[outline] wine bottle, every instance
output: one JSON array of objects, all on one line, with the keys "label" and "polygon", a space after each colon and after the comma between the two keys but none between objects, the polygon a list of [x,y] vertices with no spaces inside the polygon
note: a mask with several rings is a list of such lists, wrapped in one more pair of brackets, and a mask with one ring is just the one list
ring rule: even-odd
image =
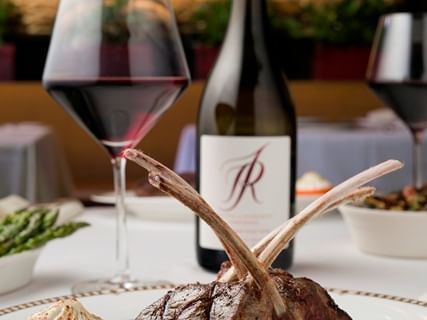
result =
[{"label": "wine bottle", "polygon": [[[197,128],[197,141],[196,182],[198,190],[207,201],[239,234],[247,244],[251,247],[272,230],[293,215],[295,195],[296,139],[296,121],[294,108],[280,65],[276,62],[271,45],[271,38],[266,0],[233,0],[225,39],[218,58],[206,85],[199,109]],[[227,258],[218,239],[203,221],[197,220],[196,229],[197,255],[199,264],[205,269],[216,272]],[[276,260],[274,265],[283,268],[289,267],[292,262],[292,243]]]}]

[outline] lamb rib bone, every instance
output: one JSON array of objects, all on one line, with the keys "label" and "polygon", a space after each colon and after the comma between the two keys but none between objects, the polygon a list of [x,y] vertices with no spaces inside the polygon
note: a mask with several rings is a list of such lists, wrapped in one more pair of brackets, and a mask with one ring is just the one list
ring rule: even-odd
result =
[{"label": "lamb rib bone", "polygon": [[[352,202],[358,202],[364,199],[369,196],[373,195],[376,189],[372,187],[362,187],[352,192],[328,206],[323,212],[319,212],[316,216],[318,217],[335,209],[341,205]],[[258,258],[261,253],[280,231],[287,226],[288,220],[267,235],[254,246],[253,246],[251,250]],[[219,277],[218,281],[227,282],[235,280],[236,276],[235,268],[232,266],[225,272]]]},{"label": "lamb rib bone", "polygon": [[290,219],[284,228],[268,243],[267,247],[263,250],[259,256],[259,259],[264,267],[269,267],[276,258],[294,236],[299,229],[305,224],[317,216],[327,208],[361,186],[375,179],[399,169],[404,165],[401,162],[396,160],[388,160],[364,171],[352,177],[335,187],[324,195],[316,200],[294,217]]},{"label": "lamb rib bone", "polygon": [[[178,176],[175,182],[175,186],[181,185],[181,189],[177,191],[162,187],[162,179],[164,179],[165,174],[161,175],[160,171],[154,170],[149,172],[148,178],[150,183],[162,191],[173,196],[181,201],[183,190],[184,188],[194,196],[199,202],[204,202],[199,207],[209,207],[209,209],[213,211],[209,206],[194,190],[185,180]],[[227,254],[233,266],[233,269],[236,269],[237,279],[244,279],[247,274],[247,270],[238,257],[234,254],[233,250],[229,248],[229,246],[220,234],[214,230],[215,233],[219,239]],[[187,206],[195,212],[194,208]],[[178,178],[183,180],[179,182]],[[196,210],[200,210],[198,206]],[[176,177],[172,177],[173,180]]]},{"label": "lamb rib bone", "polygon": [[[140,160],[133,160],[149,172],[148,177],[150,184],[162,191],[173,196],[177,199],[181,199],[180,195],[184,189],[201,203],[200,207],[210,207],[199,195],[186,181],[172,171],[165,167],[160,163],[141,152],[142,155],[138,158]],[[235,255],[233,252],[223,240],[219,234],[214,230],[232,264],[234,270],[236,270],[236,275],[238,279],[244,279],[247,274],[247,269]],[[177,193],[175,197],[176,192],[170,193],[173,191],[162,190],[161,185],[161,176],[160,171],[164,171],[163,176],[169,176],[171,181],[175,181],[175,185],[182,187]],[[191,210],[197,214],[193,207],[186,204]]]},{"label": "lamb rib bone", "polygon": [[227,223],[202,199],[198,193],[181,178],[172,171],[157,161],[151,158],[140,151],[132,149],[127,149],[124,153],[125,157],[133,161],[145,169],[149,172],[149,181],[157,188],[171,195],[179,200],[188,207],[209,225],[228,248],[227,254],[232,262],[239,261],[248,271],[259,288],[267,294],[270,298],[276,314],[280,318],[285,315],[287,308],[273,280],[268,273],[255,256],[243,241]]}]

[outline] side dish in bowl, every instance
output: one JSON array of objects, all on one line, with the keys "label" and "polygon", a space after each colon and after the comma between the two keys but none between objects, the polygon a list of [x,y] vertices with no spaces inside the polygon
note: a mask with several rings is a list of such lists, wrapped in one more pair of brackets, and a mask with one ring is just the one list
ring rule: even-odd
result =
[{"label": "side dish in bowl", "polygon": [[360,250],[366,253],[385,256],[408,258],[427,258],[427,186],[417,190],[412,187],[406,187],[401,190],[383,195],[377,195],[369,197],[363,202],[357,205],[344,205],[339,208],[347,225],[348,225],[353,241]]},{"label": "side dish in bowl", "polygon": [[[84,222],[63,222],[64,218],[60,214],[61,210],[58,208],[52,208],[45,206],[35,206],[15,211],[6,215],[0,219],[0,294],[8,292],[26,285],[31,280],[35,264],[43,246],[48,242],[55,239],[69,236],[79,229],[89,225]],[[69,208],[67,206],[65,214],[68,215]]]}]

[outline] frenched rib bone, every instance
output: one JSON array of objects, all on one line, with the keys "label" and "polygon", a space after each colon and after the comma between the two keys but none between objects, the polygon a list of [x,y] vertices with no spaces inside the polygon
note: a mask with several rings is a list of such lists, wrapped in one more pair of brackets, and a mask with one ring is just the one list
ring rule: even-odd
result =
[{"label": "frenched rib bone", "polygon": [[[376,189],[372,187],[362,187],[352,192],[340,199],[334,202],[324,210],[317,213],[316,216],[320,216],[335,209],[341,205],[352,202],[357,202],[361,201],[367,197],[373,195]],[[281,230],[285,229],[288,225],[288,220],[281,225],[275,229],[266,236],[261,240],[252,248],[252,252],[258,257],[266,248],[273,239],[278,235]],[[235,280],[236,272],[235,274],[235,269],[232,265],[229,269],[222,273],[218,280],[224,282]],[[294,229],[295,233],[298,229]],[[299,226],[302,227],[302,225]]]},{"label": "frenched rib bone", "polygon": [[284,228],[269,242],[267,246],[260,255],[259,258],[263,265],[269,267],[281,252],[296,234],[300,228],[323,212],[329,207],[332,206],[341,199],[348,197],[359,187],[375,179],[384,175],[400,169],[403,165],[402,163],[396,160],[388,160],[364,171],[350,178],[337,186],[315,201],[287,222]]},{"label": "frenched rib bone", "polygon": [[[389,160],[363,171],[352,177],[335,187],[312,203],[298,214],[274,230],[253,247],[252,250],[265,267],[270,267],[280,253],[289,243],[295,236],[298,231],[307,223],[313,219],[345,203],[359,201],[374,193],[375,189],[371,187],[358,188],[371,181],[401,168],[403,164],[396,160]],[[230,281],[234,279],[234,266],[220,276],[220,281]]]}]

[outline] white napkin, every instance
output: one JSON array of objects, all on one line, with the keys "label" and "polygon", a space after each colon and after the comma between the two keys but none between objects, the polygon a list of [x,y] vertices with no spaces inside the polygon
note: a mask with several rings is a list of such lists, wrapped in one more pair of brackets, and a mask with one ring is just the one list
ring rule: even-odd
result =
[{"label": "white napkin", "polygon": [[[67,199],[54,203],[42,204],[50,208],[55,209],[55,208],[59,209],[59,214],[55,225],[60,225],[73,219],[80,215],[84,211],[84,207],[80,201],[73,199]],[[9,213],[28,207],[31,204],[27,200],[19,196],[15,195],[10,195],[10,196],[0,199],[0,219]]]},{"label": "white napkin", "polygon": [[377,109],[369,112],[362,118],[358,119],[358,125],[362,127],[370,128],[375,129],[390,129],[403,128],[406,126],[391,109],[387,108]]},{"label": "white napkin", "polygon": [[27,207],[30,205],[29,201],[17,195],[11,195],[4,198],[0,199],[0,219],[4,217],[7,214]]},{"label": "white napkin", "polygon": [[56,220],[56,225],[60,225],[67,222],[72,220],[78,216],[84,211],[84,207],[81,202],[77,200],[69,199],[70,200],[65,200],[55,204],[55,203],[51,206],[59,208],[59,215],[57,221]]}]

